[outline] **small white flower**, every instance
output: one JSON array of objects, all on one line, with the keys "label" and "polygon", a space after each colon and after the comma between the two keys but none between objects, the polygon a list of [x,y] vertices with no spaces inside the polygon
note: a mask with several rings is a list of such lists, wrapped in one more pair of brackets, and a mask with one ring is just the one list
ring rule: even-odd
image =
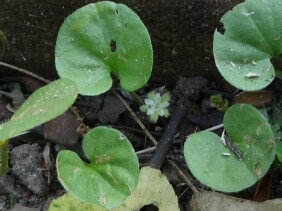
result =
[{"label": "small white flower", "polygon": [[170,94],[166,93],[161,96],[160,93],[151,92],[146,96],[149,97],[145,99],[145,105],[141,106],[140,109],[143,112],[147,112],[145,113],[149,116],[150,122],[151,120],[154,124],[157,121],[159,116],[169,117],[169,112],[167,108],[169,107]]}]

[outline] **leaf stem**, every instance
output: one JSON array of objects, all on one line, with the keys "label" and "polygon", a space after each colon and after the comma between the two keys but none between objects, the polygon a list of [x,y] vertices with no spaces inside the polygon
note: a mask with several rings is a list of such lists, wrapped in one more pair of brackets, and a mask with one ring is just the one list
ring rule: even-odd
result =
[{"label": "leaf stem", "polygon": [[5,141],[0,144],[0,165],[1,163],[0,168],[0,177],[6,174],[8,170],[8,141]]}]

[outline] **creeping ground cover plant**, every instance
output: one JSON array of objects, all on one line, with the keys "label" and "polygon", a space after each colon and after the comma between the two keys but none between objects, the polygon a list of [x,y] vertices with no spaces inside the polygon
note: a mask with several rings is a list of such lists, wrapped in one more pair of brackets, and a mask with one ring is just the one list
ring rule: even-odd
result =
[{"label": "creeping ground cover plant", "polygon": [[[138,16],[130,9],[124,5],[106,1],[93,4],[89,4],[79,9],[66,18],[59,31],[56,44],[55,53],[56,67],[59,75],[63,78],[68,78],[75,81],[78,87],[79,93],[83,95],[98,95],[105,92],[111,88],[113,80],[111,75],[116,79],[120,80],[121,88],[127,91],[134,91],[146,84],[151,74],[153,57],[152,56],[152,48],[150,38],[146,28]],[[139,166],[136,155],[131,145],[126,137],[118,131],[107,127],[98,127],[89,131],[85,136],[83,140],[83,149],[86,156],[89,159],[89,163],[82,160],[77,154],[70,151],[61,151],[57,158],[57,169],[59,181],[70,194],[84,202],[86,202],[110,209],[121,205],[137,186],[139,175]]]},{"label": "creeping ground cover plant", "polygon": [[[216,134],[208,131],[204,131],[187,136],[184,148],[185,160],[194,176],[204,184],[216,190],[227,192],[235,192],[251,186],[265,175],[269,169],[276,155],[281,161],[281,150],[280,129],[282,125],[279,116],[281,109],[280,102],[272,106],[273,112],[269,118],[267,112],[263,115],[260,111],[248,104],[236,104],[222,111],[226,110],[223,121],[224,129],[222,136],[220,137]],[[214,45],[213,49],[216,65],[222,76],[231,84],[239,89],[250,91],[259,90],[264,88],[272,82],[275,76],[275,70],[270,59],[279,57],[282,51],[282,41],[281,37],[282,29],[282,15],[281,11],[282,7],[282,2],[273,0],[248,0],[243,3],[238,5],[224,15],[222,19],[226,31],[222,34],[216,31],[214,35]],[[248,93],[252,97],[252,91]]]}]

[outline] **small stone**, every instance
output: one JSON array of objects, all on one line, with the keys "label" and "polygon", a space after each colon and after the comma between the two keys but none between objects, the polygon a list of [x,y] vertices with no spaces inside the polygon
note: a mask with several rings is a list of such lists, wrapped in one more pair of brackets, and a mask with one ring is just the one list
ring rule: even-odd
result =
[{"label": "small stone", "polygon": [[77,131],[78,123],[73,114],[69,110],[61,115],[54,119],[48,122],[44,125],[44,135],[46,139],[50,141],[58,144],[67,145],[75,145],[79,139],[79,135]]},{"label": "small stone", "polygon": [[11,153],[10,161],[12,165],[11,171],[15,176],[18,181],[18,183],[23,185],[34,193],[39,195],[43,195],[47,190],[47,186],[41,165],[43,161],[43,159],[40,146],[37,144],[28,145],[30,144],[24,144],[14,148]]}]

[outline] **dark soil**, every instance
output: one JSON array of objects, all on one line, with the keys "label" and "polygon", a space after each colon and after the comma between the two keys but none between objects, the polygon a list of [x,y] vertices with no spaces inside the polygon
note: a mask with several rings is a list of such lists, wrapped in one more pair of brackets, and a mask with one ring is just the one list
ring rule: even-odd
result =
[{"label": "dark soil", "polygon": [[[72,109],[59,117],[59,123],[54,120],[33,130],[29,133],[17,137],[9,141],[10,159],[8,174],[0,179],[0,210],[8,210],[16,205],[18,210],[28,207],[32,207],[36,210],[46,210],[51,200],[61,195],[65,192],[56,177],[55,161],[58,151],[65,148],[75,151],[82,157],[81,143],[82,135],[89,129],[102,124],[118,129],[128,137],[136,151],[143,150],[153,146],[123,105],[110,91],[97,97],[87,97],[79,96]],[[235,89],[225,83],[210,81],[203,77],[195,77],[185,78],[181,77],[174,86],[166,88],[171,94],[172,98],[170,106],[170,113],[173,113],[177,105],[181,104],[186,111],[173,139],[173,143],[166,154],[164,162],[161,166],[161,169],[173,186],[178,197],[181,210],[189,210],[189,201],[193,193],[176,171],[168,161],[173,161],[198,189],[210,190],[193,178],[185,162],[183,154],[183,145],[187,135],[222,123],[223,113],[210,105],[210,96],[217,94],[228,100],[230,104],[234,103],[234,94]],[[28,97],[34,89],[30,84],[36,84],[35,80],[30,78],[10,77],[2,77],[0,89],[3,93],[0,97],[0,122],[9,119],[13,112],[19,105],[15,98],[21,96]],[[282,168],[276,164],[265,178],[264,185],[256,185],[243,191],[231,195],[240,198],[262,200],[277,198],[282,196],[281,182],[282,178]],[[140,112],[137,104],[121,93],[119,94],[127,101],[155,138],[159,142],[170,119],[160,118],[156,124],[150,123],[144,114]],[[148,165],[154,152],[139,154],[140,166]],[[281,92],[281,81],[276,81],[268,90],[276,90],[276,95],[269,100],[274,101],[275,97],[279,97]],[[146,87],[138,92],[142,96],[149,91],[160,87]],[[15,90],[22,94],[14,95],[8,95]],[[71,138],[63,138],[72,133],[71,142],[66,142]],[[63,129],[55,130],[62,125]],[[142,210],[149,210],[152,208],[144,208]],[[66,140],[61,143],[57,140]]]}]

